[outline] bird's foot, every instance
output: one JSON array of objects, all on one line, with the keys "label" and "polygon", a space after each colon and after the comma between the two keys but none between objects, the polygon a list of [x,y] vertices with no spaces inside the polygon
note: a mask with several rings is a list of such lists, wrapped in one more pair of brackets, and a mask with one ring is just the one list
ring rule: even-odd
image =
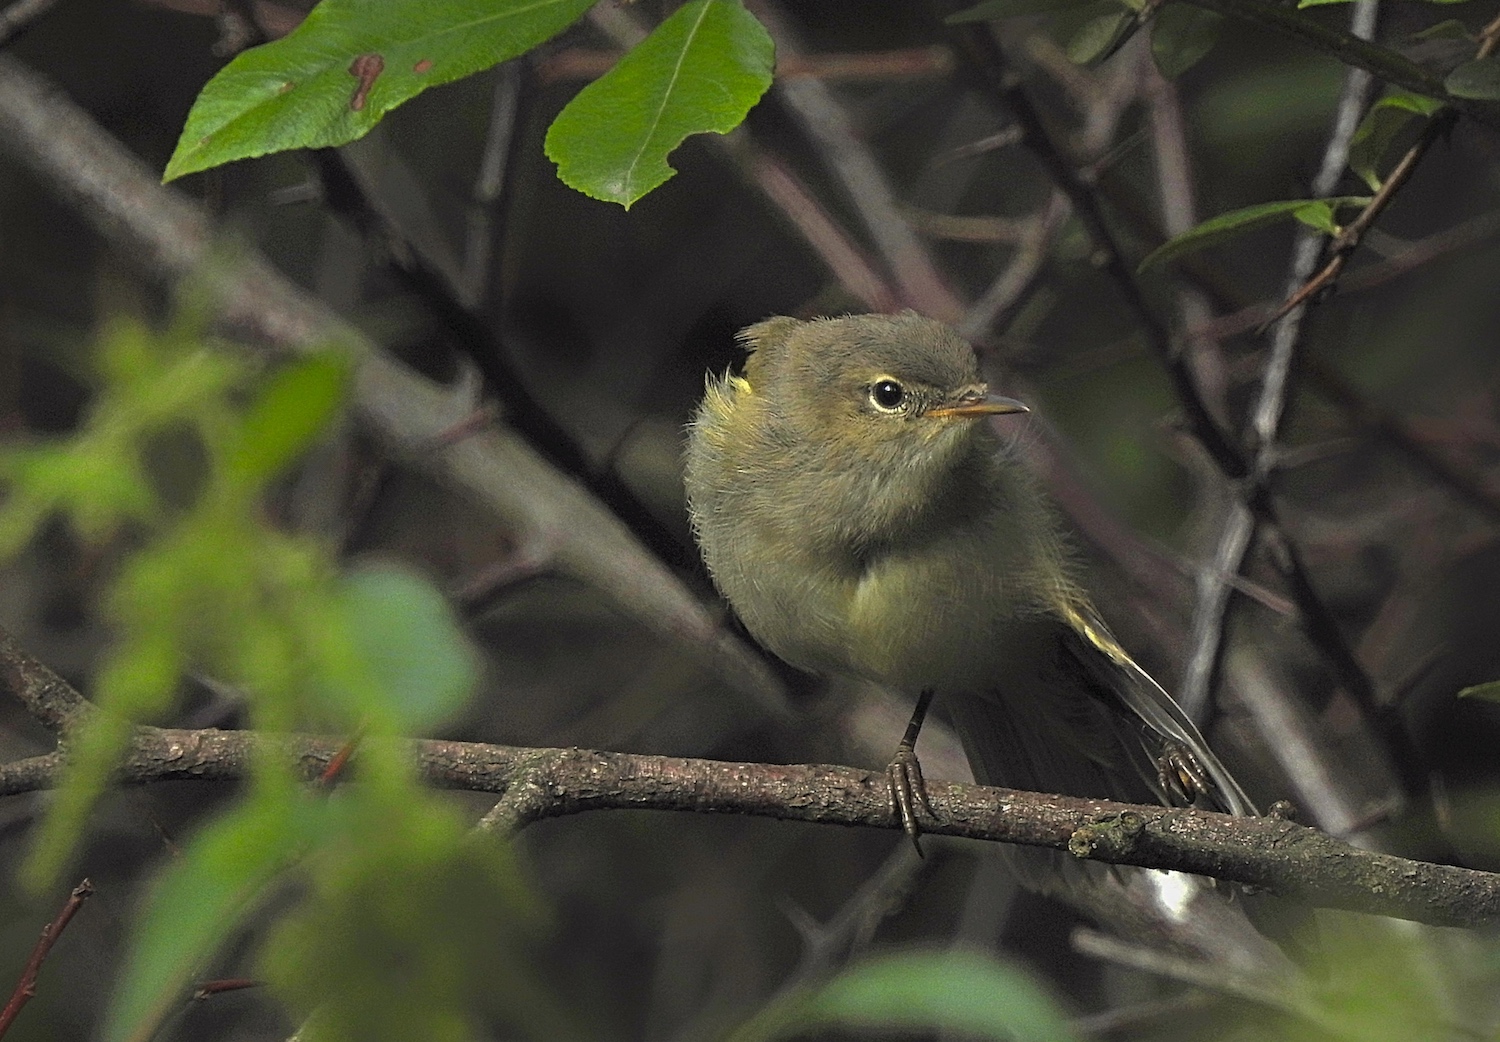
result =
[{"label": "bird's foot", "polygon": [[919,806],[935,819],[936,815],[929,802],[921,769],[913,744],[903,741],[886,770],[889,785],[892,813],[897,817],[919,856],[924,855],[920,844],[921,826],[917,811]]},{"label": "bird's foot", "polygon": [[1156,762],[1159,780],[1164,790],[1173,801],[1192,807],[1200,798],[1212,798],[1215,791],[1214,783],[1195,755],[1186,746],[1170,741],[1165,743]]}]

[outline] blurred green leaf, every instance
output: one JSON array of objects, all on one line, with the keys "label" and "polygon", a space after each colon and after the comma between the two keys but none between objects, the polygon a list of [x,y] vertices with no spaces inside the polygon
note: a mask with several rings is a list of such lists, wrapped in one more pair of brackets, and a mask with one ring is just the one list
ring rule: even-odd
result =
[{"label": "blurred green leaf", "polygon": [[1419,41],[1448,39],[1474,41],[1474,36],[1462,21],[1455,19],[1447,19],[1411,35],[1410,40]]},{"label": "blurred green leaf", "polygon": [[1066,50],[1069,60],[1080,65],[1086,65],[1104,60],[1114,53],[1128,38],[1138,24],[1136,15],[1129,11],[1119,11],[1099,16],[1086,21],[1069,40]]},{"label": "blurred green leaf", "polygon": [[1169,3],[1159,9],[1151,23],[1151,42],[1153,59],[1163,77],[1173,80],[1195,65],[1212,50],[1220,35],[1223,19],[1221,15],[1184,3]]},{"label": "blurred green leaf", "polygon": [[299,797],[291,801],[254,798],[208,823],[154,885],[139,920],[106,1021],[105,1038],[113,1042],[150,1038],[163,1019],[181,1002],[196,973],[206,965],[264,895],[268,887],[315,835],[315,803]]},{"label": "blurred green leaf", "polygon": [[536,910],[508,847],[487,836],[475,836],[452,807],[418,788],[390,793],[378,785],[358,783],[330,795],[316,853],[305,859],[308,895],[274,930],[261,948],[259,961],[265,976],[302,1016],[318,1011],[302,1037],[309,1042],[468,1042],[483,1035],[469,1019],[488,1006],[502,1019],[523,1028],[518,1036],[563,1041],[581,1037],[568,1014],[551,1004],[547,987],[521,957],[520,941],[537,923]]},{"label": "blurred green leaf", "polygon": [[260,390],[244,418],[237,449],[226,463],[231,478],[254,488],[272,477],[309,447],[341,404],[349,374],[349,363],[341,354],[326,352],[291,363],[278,370]]},{"label": "blurred green leaf", "polygon": [[1331,220],[1332,208],[1349,205],[1362,205],[1370,200],[1366,197],[1332,197],[1326,200],[1286,200],[1259,204],[1221,214],[1170,240],[1148,254],[1138,266],[1138,272],[1164,264],[1181,256],[1224,242],[1254,229],[1272,224],[1290,217],[1298,217],[1300,211],[1306,214],[1309,223],[1320,219],[1317,207],[1328,206]]},{"label": "blurred green leaf", "polygon": [[431,583],[401,568],[368,566],[354,571],[342,581],[341,604],[348,630],[358,656],[373,682],[368,690],[380,701],[366,710],[391,723],[401,733],[419,732],[443,721],[461,710],[479,677],[476,656],[444,597]]},{"label": "blurred green leaf", "polygon": [[944,19],[945,24],[954,25],[1002,19],[1012,17],[1040,14],[1086,6],[1095,0],[985,0],[975,6],[950,15]]},{"label": "blurred green leaf", "polygon": [[1025,1042],[1064,1042],[1075,1037],[1054,1002],[1029,976],[1008,964],[975,953],[952,951],[944,952],[910,952],[876,959],[854,966],[813,991],[794,994],[763,1011],[731,1036],[731,1042],[764,1042],[822,1028],[839,1027],[873,1030],[960,1032],[967,1037]]},{"label": "blurred green leaf", "polygon": [[565,29],[594,3],[587,0],[322,0],[295,30],[282,39],[244,51],[209,81],[195,102],[163,177],[166,181],[236,160],[294,148],[332,147],[363,137],[392,109],[430,87],[462,78],[524,53]]},{"label": "blurred green leaf", "polygon": [[1464,63],[1453,70],[1444,80],[1445,88],[1456,97],[1485,100],[1500,100],[1500,57],[1493,56]]},{"label": "blurred green leaf", "polygon": [[1340,228],[1336,221],[1334,208],[1323,200],[1316,200],[1293,211],[1293,217],[1307,226],[1330,235],[1338,235]]},{"label": "blurred green leaf", "polygon": [[1428,117],[1442,107],[1442,103],[1434,99],[1399,91],[1385,95],[1374,104],[1361,122],[1351,140],[1348,162],[1348,167],[1374,191],[1378,190],[1382,181],[1378,168],[1396,137],[1413,118]]},{"label": "blurred green leaf", "polygon": [[626,208],[675,174],[666,158],[690,135],[706,132],[727,133],[737,127],[772,83],[775,47],[763,26],[736,0],[695,0],[678,9],[605,75],[584,88],[560,113],[546,134],[545,150],[565,184],[593,198],[619,203]]},{"label": "blurred green leaf", "polygon": [[1500,702],[1500,680],[1468,686],[1458,691],[1457,698],[1471,698],[1495,702]]}]

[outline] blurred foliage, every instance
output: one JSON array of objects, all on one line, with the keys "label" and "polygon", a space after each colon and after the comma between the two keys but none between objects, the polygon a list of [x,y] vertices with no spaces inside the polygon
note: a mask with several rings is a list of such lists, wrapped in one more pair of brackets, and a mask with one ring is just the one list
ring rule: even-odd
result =
[{"label": "blurred foliage", "polygon": [[[0,460],[8,494],[0,522],[13,555],[55,514],[69,520],[84,543],[123,546],[115,575],[102,592],[116,634],[92,688],[96,711],[68,739],[71,768],[36,841],[26,876],[35,888],[46,887],[72,858],[91,808],[125,749],[134,723],[167,715],[183,674],[202,669],[245,694],[250,724],[269,732],[329,728],[359,736],[358,785],[329,797],[308,796],[286,763],[260,758],[244,802],[200,831],[165,873],[139,922],[133,956],[125,961],[106,1038],[149,1038],[204,965],[273,892],[296,880],[303,892],[265,947],[268,976],[316,1018],[304,1038],[467,1039],[470,1003],[525,975],[505,937],[534,913],[502,846],[467,836],[461,817],[416,783],[410,764],[380,741],[435,726],[461,709],[477,679],[472,652],[439,593],[426,582],[390,566],[341,573],[327,544],[268,525],[259,505],[269,486],[322,434],[342,402],[349,365],[336,350],[315,354],[261,376],[203,333],[201,318],[186,310],[160,335],[138,321],[116,320],[100,337],[99,380],[90,412],[74,435],[11,449]],[[189,488],[167,493],[152,482],[148,448],[160,436],[191,440],[199,466]],[[536,1020],[542,990],[511,985],[508,1015],[521,1022]],[[547,1035],[567,1037],[551,1014]]]}]

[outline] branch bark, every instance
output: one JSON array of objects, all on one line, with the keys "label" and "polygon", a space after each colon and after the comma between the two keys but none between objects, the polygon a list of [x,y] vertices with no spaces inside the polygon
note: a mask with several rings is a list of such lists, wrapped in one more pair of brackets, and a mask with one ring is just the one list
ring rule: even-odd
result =
[{"label": "branch bark", "polygon": [[[1420,862],[1358,849],[1319,831],[1273,817],[1243,818],[1189,809],[1136,805],[931,781],[927,788],[936,819],[922,823],[925,833],[1065,849],[1079,857],[1115,864],[1183,871],[1249,885],[1311,904],[1450,926],[1479,926],[1500,921],[1500,874]],[[537,821],[603,810],[651,810],[744,815],[822,824],[899,830],[884,773],[831,765],[780,765],[730,762],[570,748],[530,748],[436,740],[401,740],[425,780],[437,788],[503,794],[523,780],[527,789],[515,812],[498,816],[498,823],[517,830]],[[254,757],[270,755],[289,761],[310,781],[318,777],[346,743],[338,737],[263,734],[241,731],[139,728],[117,775],[125,785],[189,779],[227,781],[247,778]],[[65,759],[55,754],[0,766],[0,796],[54,787],[65,769]],[[351,768],[357,784],[358,755]]]}]

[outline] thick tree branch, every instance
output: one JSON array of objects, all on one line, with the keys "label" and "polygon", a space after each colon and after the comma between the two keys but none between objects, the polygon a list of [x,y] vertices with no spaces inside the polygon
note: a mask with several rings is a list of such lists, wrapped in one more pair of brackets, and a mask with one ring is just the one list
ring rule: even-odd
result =
[{"label": "thick tree branch", "polygon": [[[927,788],[937,820],[923,822],[926,833],[1055,848],[1107,863],[1184,871],[1250,885],[1311,904],[1451,926],[1477,926],[1500,921],[1500,874],[1419,862],[1357,849],[1316,830],[1274,818],[1240,818],[1189,809],[1142,806],[930,781]],[[603,810],[660,810],[747,815],[820,824],[898,829],[884,773],[830,765],[779,765],[729,762],[569,748],[541,749],[434,740],[403,741],[425,780],[438,788],[506,794],[515,782],[526,782],[525,798],[495,818],[514,829],[535,821]],[[247,777],[256,757],[270,755],[293,761],[304,778],[315,780],[344,745],[341,738],[232,731],[140,728],[117,775],[127,785],[169,780],[238,780]],[[62,776],[62,757],[47,757],[0,766],[0,796],[55,786]]]}]

